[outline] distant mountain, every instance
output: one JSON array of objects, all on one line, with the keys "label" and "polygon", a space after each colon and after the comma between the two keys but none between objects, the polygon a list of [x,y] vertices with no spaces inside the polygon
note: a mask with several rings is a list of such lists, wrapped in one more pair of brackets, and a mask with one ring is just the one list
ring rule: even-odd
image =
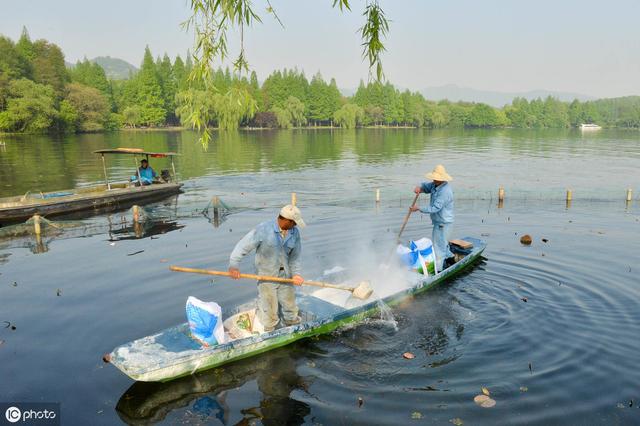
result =
[{"label": "distant mountain", "polygon": [[594,97],[576,93],[548,91],[549,90],[534,90],[526,92],[504,92],[480,90],[471,88],[461,87],[453,84],[441,86],[425,88],[420,91],[426,99],[433,100],[442,100],[447,99],[454,102],[461,101],[484,103],[496,107],[501,107],[510,103],[514,98],[519,97],[525,98],[529,100],[539,98],[543,99],[549,96],[556,98],[562,101],[570,101],[577,99],[581,101],[594,100]]},{"label": "distant mountain", "polygon": [[112,79],[128,79],[131,73],[135,73],[139,70],[136,67],[125,61],[121,59],[117,58],[113,58],[108,56],[104,57],[100,56],[90,60],[99,64],[105,71],[107,78]]}]

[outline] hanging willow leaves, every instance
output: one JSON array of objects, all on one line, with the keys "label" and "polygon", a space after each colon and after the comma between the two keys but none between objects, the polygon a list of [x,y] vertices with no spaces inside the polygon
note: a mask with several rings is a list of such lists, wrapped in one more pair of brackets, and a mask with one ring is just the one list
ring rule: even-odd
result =
[{"label": "hanging willow leaves", "polygon": [[386,50],[382,40],[387,35],[389,28],[388,20],[377,1],[367,5],[363,16],[365,16],[365,24],[360,29],[361,36],[363,41],[363,57],[367,59],[369,63],[370,73],[375,69],[376,81],[382,81],[384,76],[381,59],[381,54]]},{"label": "hanging willow leaves", "polygon": [[[249,71],[249,64],[244,47],[244,30],[257,22],[262,22],[260,16],[256,13],[250,0],[190,0],[192,14],[182,25],[186,31],[193,29],[195,36],[193,59],[194,64],[188,79],[190,89],[200,88],[211,80],[214,61],[223,61],[229,57],[229,47],[227,41],[227,34],[230,29],[238,29],[240,37],[239,53],[233,61],[234,70],[240,73]],[[388,32],[388,21],[377,1],[367,4],[364,14],[365,23],[359,30],[362,36],[363,56],[369,61],[370,77],[375,72],[376,80],[381,81],[384,76],[380,55],[386,50],[382,41]],[[208,126],[215,119],[210,114],[209,106],[200,104],[202,98],[193,94],[190,99],[183,99],[180,116],[184,123],[201,132],[200,140],[205,146],[211,138]],[[341,12],[352,10],[348,0],[332,0],[332,7],[339,8]],[[266,0],[266,13],[273,15],[280,25],[284,26],[269,0]],[[187,110],[193,106],[193,111]],[[229,92],[225,96],[233,94]]]}]

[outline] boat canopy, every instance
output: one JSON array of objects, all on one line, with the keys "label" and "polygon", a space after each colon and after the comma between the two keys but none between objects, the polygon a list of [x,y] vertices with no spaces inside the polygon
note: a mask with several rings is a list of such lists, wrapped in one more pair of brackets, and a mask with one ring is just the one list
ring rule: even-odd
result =
[{"label": "boat canopy", "polygon": [[147,155],[153,158],[160,158],[176,156],[181,154],[173,152],[153,152],[145,151],[139,148],[113,148],[111,149],[103,149],[94,151],[95,154],[126,154],[143,155]]}]

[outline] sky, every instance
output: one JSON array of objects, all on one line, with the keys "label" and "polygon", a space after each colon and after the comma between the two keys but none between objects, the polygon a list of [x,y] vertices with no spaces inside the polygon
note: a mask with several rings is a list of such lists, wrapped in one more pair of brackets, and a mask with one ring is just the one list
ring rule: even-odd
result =
[{"label": "sky", "polygon": [[[378,0],[391,22],[383,62],[386,77],[397,86],[414,90],[450,84],[484,90],[519,92],[540,89],[577,93],[597,97],[640,95],[640,0],[610,0],[606,2],[591,0]],[[1,0],[0,33],[17,41],[24,25],[33,40],[43,38],[60,45],[69,63],[85,57],[108,56],[119,57],[139,67],[146,44],[154,55],[184,56],[193,43],[193,34],[186,33],[179,24],[189,17],[189,0],[58,0]],[[358,29],[363,22],[364,1],[350,0],[352,11],[343,13],[331,7],[333,0],[271,0],[272,4],[285,26],[281,27],[266,11],[266,0],[254,0],[253,4],[264,20],[245,32],[245,49],[251,67],[262,81],[273,69],[298,67],[309,76],[320,71],[325,79],[335,77],[339,87],[355,89],[360,81],[368,79],[368,66],[363,62]],[[238,54],[239,44],[237,34],[230,36],[231,55]]]}]

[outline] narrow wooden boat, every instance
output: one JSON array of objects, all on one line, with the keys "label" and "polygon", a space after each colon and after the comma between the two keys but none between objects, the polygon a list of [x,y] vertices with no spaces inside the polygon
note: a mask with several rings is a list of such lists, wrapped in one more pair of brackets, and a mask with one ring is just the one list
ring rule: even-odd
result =
[{"label": "narrow wooden boat", "polygon": [[435,276],[425,276],[408,272],[406,287],[390,294],[385,294],[384,283],[372,283],[382,298],[378,299],[374,295],[365,301],[350,298],[343,290],[323,289],[298,298],[298,304],[301,310],[302,323],[268,332],[234,340],[216,346],[204,347],[191,338],[189,328],[187,323],[169,328],[154,335],[142,338],[116,348],[104,358],[134,380],[151,382],[158,381],[168,381],[200,371],[259,354],[291,343],[297,340],[330,332],[342,326],[359,322],[376,314],[381,308],[380,300],[387,305],[393,306],[414,295],[425,291],[453,278],[475,263],[487,245],[484,241],[469,237],[463,239],[473,244],[473,248],[455,264]]},{"label": "narrow wooden boat", "polygon": [[[44,193],[29,193],[19,196],[0,198],[0,224],[5,224],[27,220],[35,214],[43,216],[51,216],[76,212],[94,210],[109,207],[116,208],[125,207],[134,203],[144,203],[158,200],[179,192],[182,184],[178,182],[172,157],[179,154],[172,152],[149,152],[134,148],[118,148],[94,151],[101,155],[106,183],[87,187]],[[106,170],[105,154],[125,154],[132,155],[136,165],[138,156],[145,158],[171,158],[172,171],[165,171],[163,179],[159,179],[151,185],[136,185],[136,182],[110,182]]]}]

